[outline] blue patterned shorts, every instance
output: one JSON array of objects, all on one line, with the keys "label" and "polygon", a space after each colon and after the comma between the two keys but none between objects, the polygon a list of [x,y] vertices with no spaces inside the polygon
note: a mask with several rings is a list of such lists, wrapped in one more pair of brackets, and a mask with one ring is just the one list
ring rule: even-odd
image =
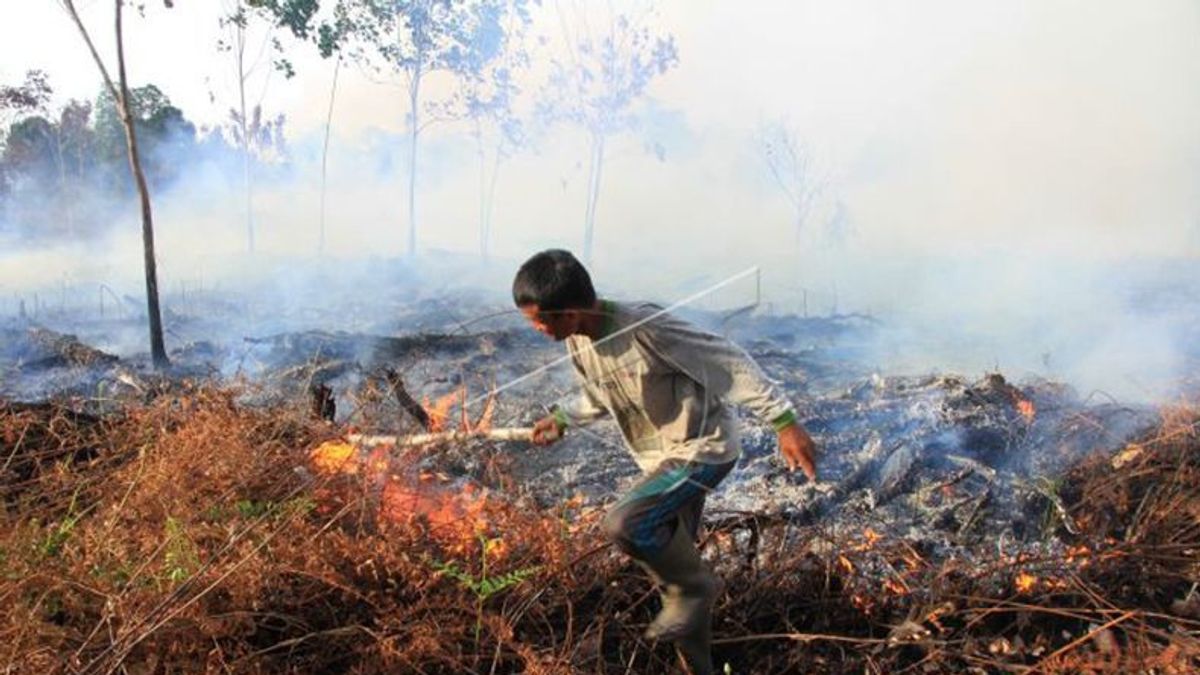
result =
[{"label": "blue patterned shorts", "polygon": [[710,464],[668,458],[635,485],[606,515],[603,526],[608,537],[627,553],[636,558],[644,558],[660,551],[674,535],[675,528],[681,525],[688,527],[693,539],[697,534],[706,495],[735,467],[736,460],[722,464]]}]

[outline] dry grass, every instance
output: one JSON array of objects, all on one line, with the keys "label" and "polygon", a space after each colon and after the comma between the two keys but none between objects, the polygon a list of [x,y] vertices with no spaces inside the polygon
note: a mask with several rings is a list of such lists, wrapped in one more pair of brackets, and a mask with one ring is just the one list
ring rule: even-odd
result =
[{"label": "dry grass", "polygon": [[[5,516],[0,538],[0,660],[10,672],[216,672],[609,673],[678,671],[672,651],[638,638],[656,603],[642,574],[606,547],[596,534],[596,514],[567,503],[554,512],[538,511],[506,491],[488,492],[483,485],[504,486],[503,458],[485,445],[472,451],[496,455],[473,486],[407,473],[412,456],[351,474],[314,472],[308,454],[333,432],[290,409],[249,409],[236,404],[233,392],[203,388],[167,395],[102,420],[51,405],[0,408]],[[1129,451],[1121,471],[1105,455],[1076,466],[1063,480],[1059,492],[1080,533],[1066,542],[1016,554],[987,548],[939,560],[913,544],[865,532],[842,536],[750,514],[713,524],[705,541],[706,554],[717,560],[728,587],[718,606],[716,659],[738,673],[829,672],[1194,672],[1200,664],[1196,636],[1200,626],[1200,439],[1196,409],[1167,410],[1161,430]]]}]

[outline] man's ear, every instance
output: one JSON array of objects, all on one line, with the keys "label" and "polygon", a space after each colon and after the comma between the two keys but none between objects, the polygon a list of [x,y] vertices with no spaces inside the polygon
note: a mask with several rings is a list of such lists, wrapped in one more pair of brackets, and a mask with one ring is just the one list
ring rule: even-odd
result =
[{"label": "man's ear", "polygon": [[582,316],[580,310],[572,309],[567,310],[558,310],[558,324],[560,328],[566,327],[570,329],[568,334],[573,334],[578,333],[582,324],[580,323]]}]

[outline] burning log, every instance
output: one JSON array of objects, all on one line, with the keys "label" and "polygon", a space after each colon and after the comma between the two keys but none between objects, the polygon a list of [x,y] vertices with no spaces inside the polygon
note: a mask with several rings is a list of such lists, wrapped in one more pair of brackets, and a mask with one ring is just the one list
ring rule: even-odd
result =
[{"label": "burning log", "polygon": [[980,495],[972,499],[970,509],[957,532],[957,536],[961,540],[967,536],[970,532],[979,522],[987,505],[992,497],[992,492],[989,487]]},{"label": "burning log", "polygon": [[25,333],[26,351],[21,359],[24,369],[40,370],[57,367],[107,365],[118,362],[120,358],[94,348],[81,342],[73,335],[59,333],[45,328],[32,328]]},{"label": "burning log", "polygon": [[315,384],[310,388],[311,406],[311,413],[315,418],[330,422],[334,421],[336,414],[336,404],[333,389],[325,384]]},{"label": "burning log", "polygon": [[984,477],[989,483],[995,483],[997,479],[997,474],[996,470],[982,463],[967,457],[947,454],[945,458],[950,462],[960,466],[969,473],[972,472]]},{"label": "burning log", "polygon": [[430,431],[431,423],[429,414],[408,392],[400,375],[393,368],[387,368],[383,370],[383,378],[393,390],[399,404],[421,424],[422,428]]},{"label": "burning log", "polygon": [[904,444],[890,454],[881,470],[876,493],[876,504],[883,504],[901,492],[909,480],[918,461],[917,451],[910,445]]},{"label": "burning log", "polygon": [[382,445],[392,445],[398,447],[410,447],[442,442],[455,442],[476,439],[483,439],[497,441],[519,441],[528,442],[532,440],[533,428],[516,427],[518,428],[498,428],[433,432],[409,435],[374,435],[352,434],[347,437],[350,442],[363,447],[374,447]]}]

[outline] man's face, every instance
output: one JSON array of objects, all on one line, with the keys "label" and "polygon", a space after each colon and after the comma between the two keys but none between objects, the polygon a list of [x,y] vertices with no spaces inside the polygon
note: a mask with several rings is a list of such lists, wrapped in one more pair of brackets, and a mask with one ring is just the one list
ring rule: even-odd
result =
[{"label": "man's face", "polygon": [[573,334],[579,332],[581,312],[577,310],[540,311],[537,305],[530,304],[519,307],[522,313],[535,330],[557,341],[561,341]]}]

